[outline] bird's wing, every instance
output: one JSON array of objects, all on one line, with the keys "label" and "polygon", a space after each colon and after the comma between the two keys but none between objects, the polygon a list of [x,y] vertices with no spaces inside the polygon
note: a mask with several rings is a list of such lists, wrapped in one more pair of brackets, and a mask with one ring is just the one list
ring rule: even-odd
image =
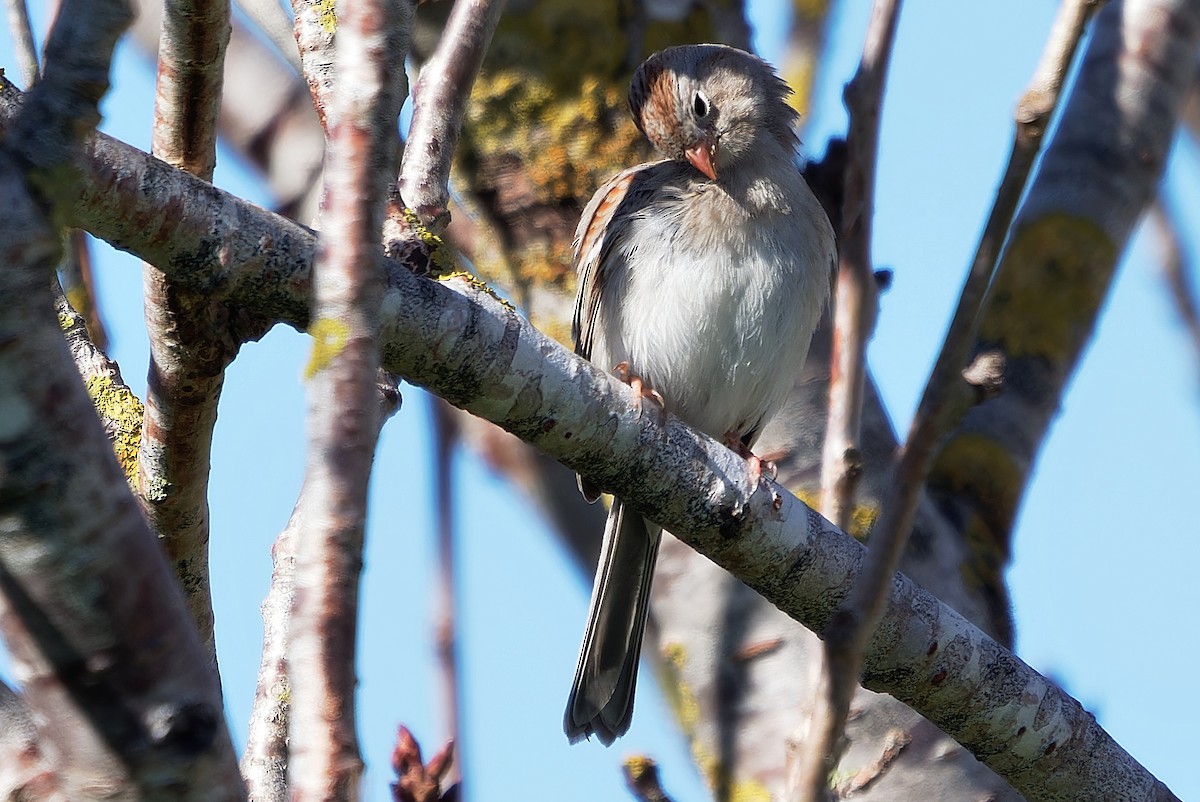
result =
[{"label": "bird's wing", "polygon": [[[651,203],[662,183],[654,169],[663,161],[638,165],[620,172],[603,185],[592,197],[582,215],[574,240],[574,257],[577,273],[578,288],[572,325],[572,333],[576,354],[591,359],[595,328],[606,281],[622,268],[616,262],[622,258],[618,246],[629,231],[630,224],[637,214]],[[613,366],[601,366],[607,370]]]}]

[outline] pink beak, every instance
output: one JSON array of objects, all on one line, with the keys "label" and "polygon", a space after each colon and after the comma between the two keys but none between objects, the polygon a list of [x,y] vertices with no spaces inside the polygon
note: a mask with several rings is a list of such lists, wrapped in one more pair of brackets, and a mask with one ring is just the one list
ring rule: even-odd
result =
[{"label": "pink beak", "polygon": [[693,166],[711,180],[717,180],[716,170],[713,163],[717,152],[717,144],[706,136],[684,151],[685,157]]}]

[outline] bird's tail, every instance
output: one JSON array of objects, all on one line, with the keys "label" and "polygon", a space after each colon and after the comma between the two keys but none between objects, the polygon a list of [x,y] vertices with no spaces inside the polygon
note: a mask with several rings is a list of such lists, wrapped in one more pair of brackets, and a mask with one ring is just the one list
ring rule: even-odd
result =
[{"label": "bird's tail", "polygon": [[587,626],[564,718],[564,731],[573,743],[594,733],[607,747],[630,727],[641,645],[647,619],[651,585],[662,530],[614,499],[605,527],[600,560],[593,589]]}]

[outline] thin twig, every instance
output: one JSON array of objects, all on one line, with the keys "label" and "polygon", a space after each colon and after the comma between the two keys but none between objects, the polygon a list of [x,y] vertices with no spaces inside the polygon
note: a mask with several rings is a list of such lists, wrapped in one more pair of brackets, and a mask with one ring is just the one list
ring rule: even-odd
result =
[{"label": "thin twig", "polygon": [[1162,270],[1167,290],[1180,321],[1186,329],[1193,351],[1200,377],[1200,298],[1192,274],[1196,263],[1190,256],[1180,233],[1181,229],[1177,209],[1160,192],[1149,209],[1149,218],[1158,234],[1162,250]]},{"label": "thin twig", "polygon": [[296,593],[286,652],[292,698],[289,728],[289,797],[297,801],[356,798],[363,766],[355,729],[355,650],[358,598],[369,478],[380,425],[378,374],[380,361],[379,328],[384,277],[379,241],[388,176],[386,169],[394,149],[396,121],[407,90],[403,67],[408,50],[413,8],[409,0],[362,0],[342,5],[337,22],[336,65],[338,88],[325,112],[329,135],[325,219],[313,272],[313,313],[308,330],[315,340],[307,374],[309,382],[308,449],[295,566]]},{"label": "thin twig", "polygon": [[435,598],[435,641],[443,717],[448,739],[458,745],[447,778],[452,782],[461,782],[462,765],[461,686],[458,665],[455,565],[454,551],[455,525],[453,509],[452,463],[454,446],[459,440],[453,407],[435,396],[430,400],[435,440],[434,455],[435,512],[437,523],[437,568]]},{"label": "thin twig", "polygon": [[[245,751],[240,766],[246,783],[249,802],[288,802],[287,789],[289,754],[288,733],[292,692],[287,668],[288,625],[295,598],[296,537],[304,527],[302,519],[307,507],[299,502],[273,545],[271,554],[273,566],[270,588],[261,608],[264,627],[262,652]],[[381,371],[377,378],[378,423],[380,427],[400,409],[401,398],[394,378]],[[302,500],[308,495],[302,486],[299,496]]]},{"label": "thin twig", "polygon": [[873,7],[862,58],[858,70],[845,89],[844,98],[850,114],[836,289],[828,421],[822,459],[821,506],[823,514],[842,528],[848,527],[855,493],[862,470],[860,446],[861,415],[866,373],[866,349],[877,315],[877,294],[870,249],[881,109],[887,73],[900,7],[900,0],[877,0]]},{"label": "thin twig", "polygon": [[7,0],[7,15],[12,40],[23,83],[27,90],[36,81],[39,71],[37,50],[25,0]]},{"label": "thin twig", "polygon": [[[866,376],[866,348],[877,318],[877,289],[870,250],[882,100],[900,11],[900,0],[875,0],[860,64],[843,95],[850,116],[836,288],[828,420],[822,458],[820,504],[823,514],[844,530],[850,527],[856,488],[862,475],[861,422]],[[822,663],[820,687],[815,693],[807,739],[789,752],[787,772],[788,797],[795,800],[820,800],[828,791],[828,778],[842,751],[838,746],[858,671],[845,680],[832,674],[838,666],[827,660]]]},{"label": "thin twig", "polygon": [[[211,445],[225,368],[237,353],[238,343],[223,334],[222,308],[211,304],[207,293],[180,292],[154,265],[143,265],[145,316],[151,359],[147,386],[140,465],[139,501],[150,525],[158,534],[186,595],[188,607],[215,666],[216,656],[208,555],[209,527],[208,489]],[[225,50],[230,33],[230,0],[168,0],[163,8],[159,46],[152,152],[156,157],[211,182],[216,160],[217,118],[220,105]]]},{"label": "thin twig", "polygon": [[406,144],[400,179],[400,191],[405,205],[415,211],[419,219],[436,230],[443,229],[449,217],[449,179],[451,162],[460,133],[464,111],[481,64],[504,7],[504,0],[456,0],[441,38],[432,56],[422,69],[414,93],[413,118]]},{"label": "thin twig", "polygon": [[984,299],[1012,220],[1086,24],[1098,6],[1097,0],[1074,0],[1062,4],[1043,57],[1016,111],[1016,130],[1012,154],[943,345],[896,466],[880,518],[872,530],[866,565],[848,597],[825,630],[827,669],[823,679],[830,684],[818,698],[832,701],[821,727],[836,728],[836,736],[826,743],[838,742],[866,651],[892,587],[892,581],[912,524],[919,495],[935,445],[958,414],[962,414],[974,397],[962,377]]}]

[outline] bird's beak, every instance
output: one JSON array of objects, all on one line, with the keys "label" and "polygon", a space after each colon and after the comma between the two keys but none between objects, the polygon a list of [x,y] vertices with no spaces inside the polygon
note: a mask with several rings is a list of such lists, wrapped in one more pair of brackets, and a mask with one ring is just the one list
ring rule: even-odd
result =
[{"label": "bird's beak", "polygon": [[717,156],[717,143],[707,136],[702,138],[694,145],[684,151],[686,159],[697,169],[711,180],[716,180],[717,176],[714,164]]}]

